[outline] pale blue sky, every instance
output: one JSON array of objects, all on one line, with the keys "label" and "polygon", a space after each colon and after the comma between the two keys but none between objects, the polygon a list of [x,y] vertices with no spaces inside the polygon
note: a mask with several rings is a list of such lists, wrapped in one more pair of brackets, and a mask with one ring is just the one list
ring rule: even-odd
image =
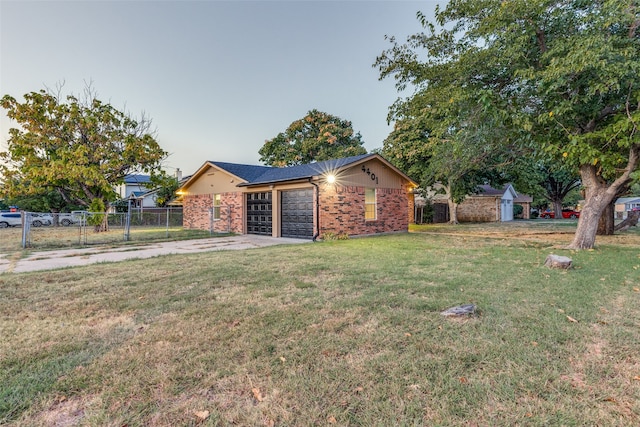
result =
[{"label": "pale blue sky", "polygon": [[[376,56],[389,46],[384,35],[396,36],[400,41],[421,29],[415,15],[419,9],[430,17],[435,7],[435,1],[135,1],[60,1],[0,0],[0,95],[9,94],[21,100],[23,94],[65,82],[65,92],[81,93],[85,81],[92,81],[100,99],[137,116],[143,111],[153,120],[160,145],[172,154],[165,163],[170,174],[178,167],[190,175],[207,160],[259,164],[259,148],[313,108],[353,121],[354,130],[361,132],[367,150],[380,147],[391,129],[386,122],[388,108],[398,96],[392,80],[378,81],[378,72],[372,66]],[[7,130],[11,123],[2,109],[0,149],[6,148]]]}]

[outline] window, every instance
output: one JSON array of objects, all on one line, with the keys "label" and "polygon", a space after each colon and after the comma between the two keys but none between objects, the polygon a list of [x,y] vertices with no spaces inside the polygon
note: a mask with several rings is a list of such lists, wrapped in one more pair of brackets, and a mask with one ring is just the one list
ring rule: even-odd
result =
[{"label": "window", "polygon": [[376,220],[377,216],[376,190],[375,188],[374,188],[365,188],[365,220],[369,221]]},{"label": "window", "polygon": [[213,219],[216,220],[220,220],[220,215],[221,199],[220,194],[214,194],[212,195],[213,203],[213,210],[212,208],[213,214]]}]

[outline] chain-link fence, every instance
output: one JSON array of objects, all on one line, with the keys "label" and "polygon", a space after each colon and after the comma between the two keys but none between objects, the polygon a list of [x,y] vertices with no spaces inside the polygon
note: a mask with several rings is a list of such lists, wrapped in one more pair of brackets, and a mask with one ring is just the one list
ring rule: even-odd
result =
[{"label": "chain-link fence", "polygon": [[[26,248],[66,247],[73,246],[106,244],[127,241],[139,241],[165,239],[175,237],[189,237],[184,234],[201,234],[193,237],[204,237],[208,232],[199,230],[183,230],[183,214],[181,208],[148,208],[146,209],[133,209],[128,212],[116,213],[94,213],[83,211],[56,214],[48,213],[26,212],[4,213],[0,214],[0,228],[22,228],[21,247]],[[0,230],[2,240],[16,234],[4,230]]]}]

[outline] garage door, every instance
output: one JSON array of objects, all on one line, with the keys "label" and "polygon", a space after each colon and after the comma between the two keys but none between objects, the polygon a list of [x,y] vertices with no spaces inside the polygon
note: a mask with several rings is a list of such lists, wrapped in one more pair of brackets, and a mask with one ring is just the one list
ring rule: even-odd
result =
[{"label": "garage door", "polygon": [[311,239],[313,236],[313,189],[304,189],[302,190],[290,190],[281,192],[281,223],[282,237],[305,238]]},{"label": "garage door", "polygon": [[247,217],[247,233],[249,234],[272,235],[272,192],[261,192],[259,193],[249,193],[246,195]]}]

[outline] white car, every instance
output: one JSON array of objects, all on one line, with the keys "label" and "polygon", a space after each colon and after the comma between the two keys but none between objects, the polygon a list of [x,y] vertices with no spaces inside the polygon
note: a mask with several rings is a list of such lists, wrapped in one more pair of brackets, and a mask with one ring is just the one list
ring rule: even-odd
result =
[{"label": "white car", "polygon": [[43,213],[32,213],[31,216],[31,223],[33,227],[47,226],[53,224],[53,218],[51,214]]},{"label": "white car", "polygon": [[[0,228],[14,227],[18,227],[22,226],[22,212],[0,212]],[[53,221],[53,217],[49,214],[43,213],[31,213],[31,225],[34,227],[47,226],[52,225]]]},{"label": "white car", "polygon": [[19,212],[0,212],[0,228],[4,228],[18,226],[22,226],[22,217],[21,219],[22,214]]},{"label": "white car", "polygon": [[80,221],[74,214],[70,213],[59,213],[58,216],[58,220],[60,225],[65,226],[69,226],[76,223]]}]

